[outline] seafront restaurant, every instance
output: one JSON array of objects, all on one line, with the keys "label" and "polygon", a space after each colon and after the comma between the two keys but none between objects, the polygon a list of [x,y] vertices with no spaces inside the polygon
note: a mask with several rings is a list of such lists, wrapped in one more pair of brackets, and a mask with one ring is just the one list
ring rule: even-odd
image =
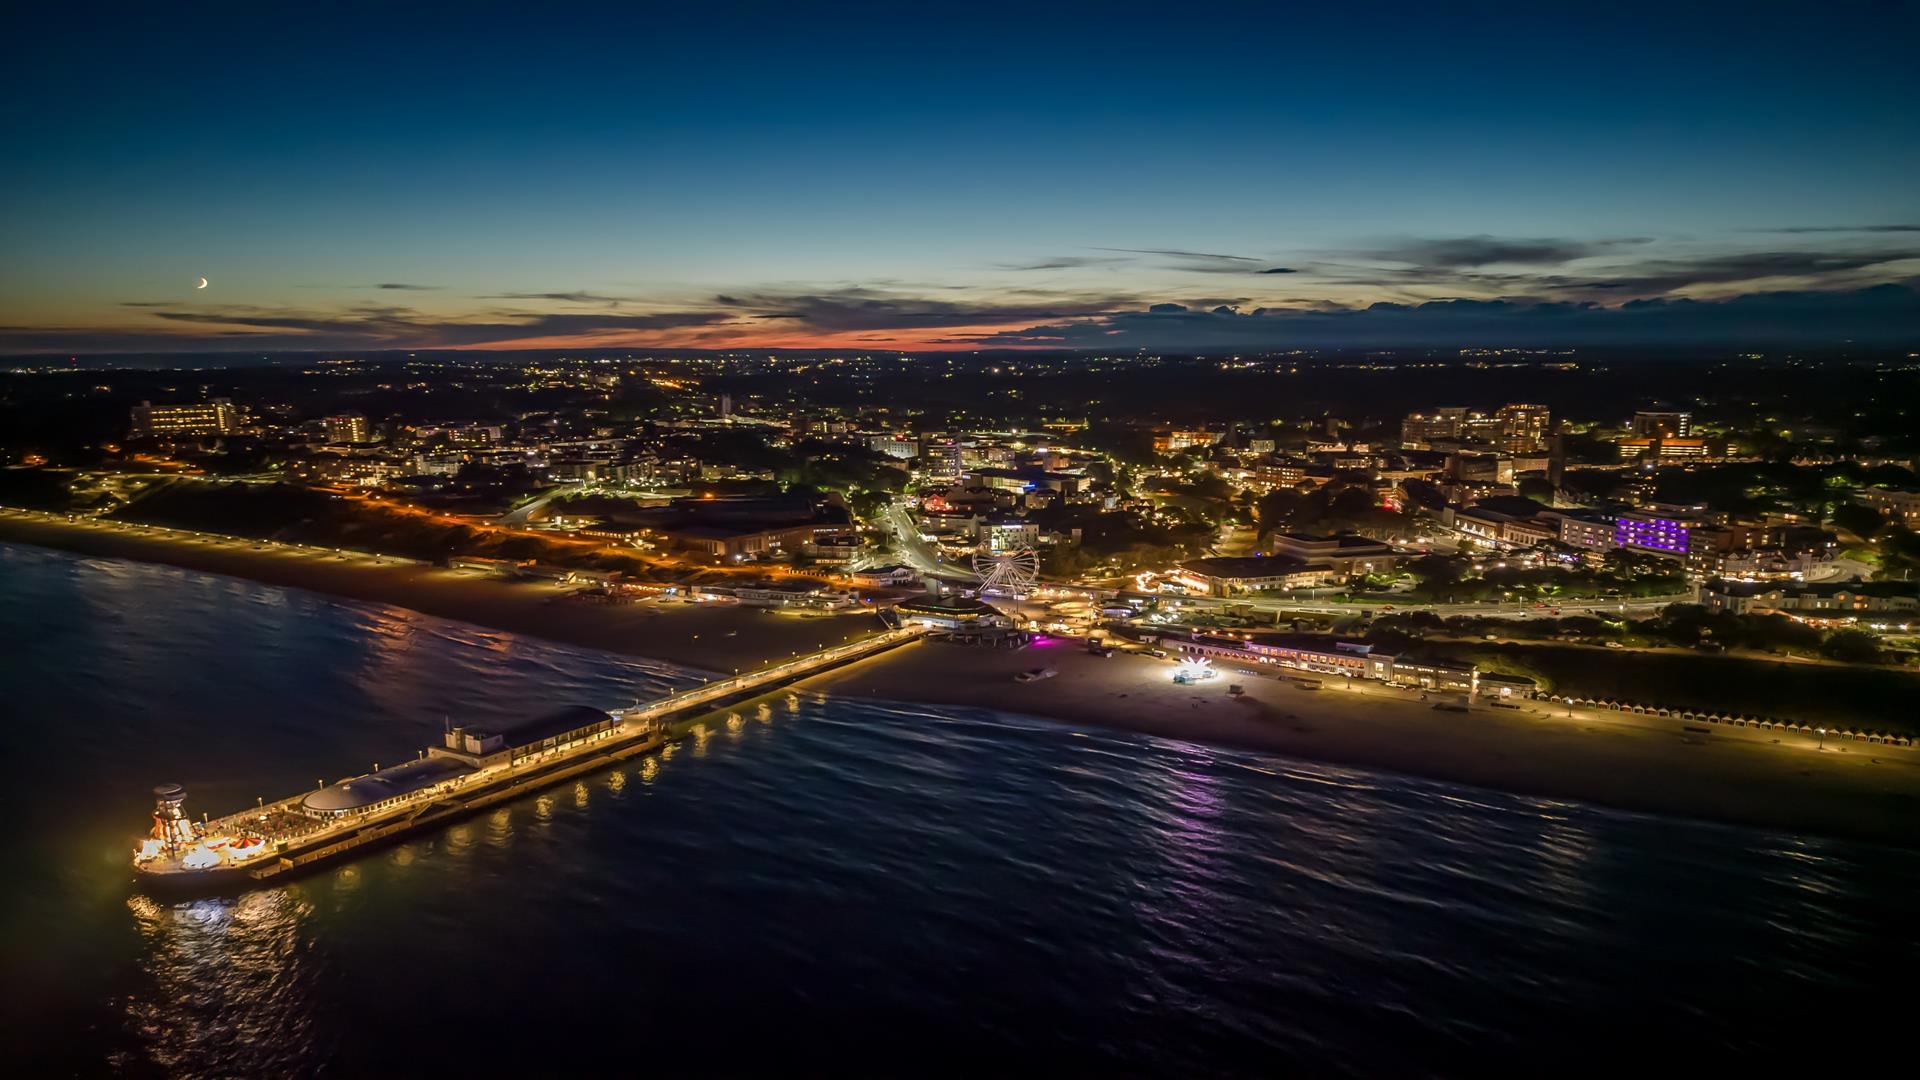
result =
[{"label": "seafront restaurant", "polygon": [[588,740],[611,737],[619,722],[607,712],[587,706],[572,706],[500,727],[462,725],[446,732],[443,746],[430,748],[425,757],[321,788],[304,796],[299,807],[305,814],[324,819],[375,813],[471,777],[482,770],[503,765],[521,765],[534,758],[566,750]]},{"label": "seafront restaurant", "polygon": [[1473,665],[1447,660],[1403,657],[1378,651],[1368,644],[1282,637],[1259,640],[1243,640],[1197,634],[1179,647],[1187,654],[1250,664],[1272,665],[1355,679],[1370,679],[1392,685],[1442,692],[1479,693],[1481,676]]},{"label": "seafront restaurant", "polygon": [[958,596],[922,596],[901,602],[892,609],[903,626],[913,625],[927,628],[930,639],[996,646],[1022,647],[1030,641],[1030,635],[1017,627],[1013,619],[990,604],[977,599]]},{"label": "seafront restaurant", "polygon": [[447,783],[470,776],[477,771],[474,766],[454,759],[429,757],[384,769],[340,783],[321,788],[305,796],[301,804],[302,810],[316,818],[333,818],[376,812]]},{"label": "seafront restaurant", "polygon": [[989,603],[975,599],[957,596],[925,596],[902,601],[894,609],[903,624],[918,624],[933,630],[960,633],[1013,629],[1013,621]]},{"label": "seafront restaurant", "polygon": [[464,762],[475,768],[487,768],[505,764],[519,765],[527,758],[568,749],[587,740],[610,737],[619,723],[611,714],[588,706],[569,706],[546,714],[502,726],[480,725],[456,725],[444,735],[444,746],[430,748],[428,761],[443,758]]}]

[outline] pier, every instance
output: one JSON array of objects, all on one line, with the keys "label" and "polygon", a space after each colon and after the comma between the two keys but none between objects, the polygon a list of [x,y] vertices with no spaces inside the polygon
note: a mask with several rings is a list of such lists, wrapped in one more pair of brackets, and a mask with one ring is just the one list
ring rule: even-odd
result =
[{"label": "pier", "polygon": [[136,848],[133,865],[143,884],[160,891],[239,892],[385,842],[394,841],[562,781],[657,749],[678,734],[676,723],[910,643],[926,633],[922,626],[896,627],[741,674],[714,679],[653,701],[602,713],[592,709],[562,710],[585,714],[580,724],[564,731],[544,731],[520,740],[456,728],[447,734],[447,746],[423,749],[416,761],[341,781],[220,818],[194,822],[181,811],[186,793],[175,784],[158,788],[154,832]]}]

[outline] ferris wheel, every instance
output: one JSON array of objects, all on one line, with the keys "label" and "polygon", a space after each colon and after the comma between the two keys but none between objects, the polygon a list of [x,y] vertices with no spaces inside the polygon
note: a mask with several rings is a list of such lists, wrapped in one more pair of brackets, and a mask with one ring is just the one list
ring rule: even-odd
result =
[{"label": "ferris wheel", "polygon": [[979,593],[996,593],[1022,599],[1033,591],[1038,582],[1039,560],[1037,552],[1029,546],[994,550],[984,545],[974,552],[972,566],[981,579]]}]

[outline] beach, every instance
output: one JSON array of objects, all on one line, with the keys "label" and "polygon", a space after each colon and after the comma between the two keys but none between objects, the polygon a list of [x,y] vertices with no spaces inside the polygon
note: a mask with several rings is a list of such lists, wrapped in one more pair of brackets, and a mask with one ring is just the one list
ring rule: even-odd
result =
[{"label": "beach", "polygon": [[[1174,684],[1169,662],[1138,655],[1094,656],[1066,640],[1050,639],[1018,652],[924,642],[808,680],[803,687],[825,694],[994,709],[1064,722],[1393,772],[1548,798],[1578,800],[1622,809],[1920,847],[1920,751],[1885,745],[1811,738],[1772,730],[1683,724],[1668,718],[1582,711],[1530,702],[1515,710],[1476,705],[1469,713],[1442,711],[1406,691],[1329,677],[1314,691],[1264,671],[1223,670],[1218,678],[1190,687]],[[572,645],[653,658],[719,673],[748,668],[869,632],[877,625],[869,612],[805,618],[731,604],[587,603],[552,584],[506,581],[402,561],[234,541],[185,540],[155,531],[0,512],[0,541],[33,544],[95,557],[142,560],[415,611]],[[1051,667],[1057,674],[1035,682],[1016,682],[1018,671]]]},{"label": "beach", "polygon": [[0,541],[31,544],[94,557],[129,559],[230,576],[373,604],[388,604],[439,617],[580,646],[652,658],[720,674],[749,669],[875,630],[878,625],[871,611],[812,616],[772,612],[731,603],[646,602],[592,603],[571,596],[577,589],[539,581],[508,581],[477,570],[452,570],[403,559],[235,540],[186,538],[185,534],[106,522],[80,522],[0,510]]},{"label": "beach", "polygon": [[[1415,692],[1327,675],[1317,691],[1265,671],[1221,667],[1219,677],[1191,686],[1174,684],[1172,662],[1124,653],[1102,658],[1064,640],[1052,646],[1004,652],[925,642],[814,678],[802,685],[822,693],[978,707],[1041,716],[1088,727],[1119,728],[1160,737],[1263,751],[1321,762],[1389,771],[1517,793],[1727,823],[1920,847],[1920,754],[1911,748],[1828,739],[1823,750],[1813,737],[1755,728],[1683,724],[1670,718],[1581,710],[1532,701],[1513,709],[1476,704],[1466,713],[1439,710]],[[1016,682],[1016,673],[1041,665],[1058,673],[1034,682]]]}]

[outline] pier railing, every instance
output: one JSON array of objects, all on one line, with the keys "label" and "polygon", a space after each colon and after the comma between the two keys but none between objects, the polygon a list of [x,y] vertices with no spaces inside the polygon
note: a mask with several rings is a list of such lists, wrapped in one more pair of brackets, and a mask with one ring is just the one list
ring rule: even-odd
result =
[{"label": "pier railing", "polygon": [[786,682],[888,650],[924,635],[925,627],[910,626],[890,630],[800,656],[746,673],[722,678],[625,710],[615,710],[614,714],[624,721],[646,720],[694,706],[773,684]]}]

